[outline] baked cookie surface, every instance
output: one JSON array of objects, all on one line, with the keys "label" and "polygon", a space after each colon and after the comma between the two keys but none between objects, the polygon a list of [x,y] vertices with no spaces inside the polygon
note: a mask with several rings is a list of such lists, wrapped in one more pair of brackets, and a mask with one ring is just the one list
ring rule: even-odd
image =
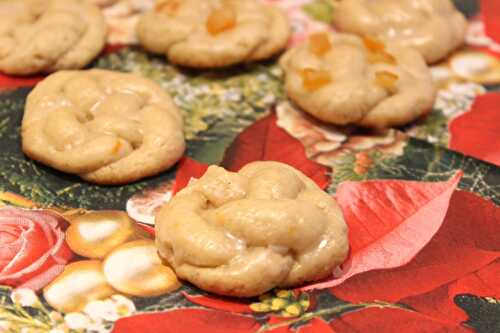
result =
[{"label": "baked cookie surface", "polygon": [[366,127],[383,128],[407,124],[431,110],[436,93],[431,74],[422,56],[413,49],[381,43],[377,40],[367,38],[363,39],[354,35],[321,32],[311,35],[307,41],[287,51],[279,61],[285,73],[285,90],[289,98],[306,112],[325,122],[338,125],[358,125]]},{"label": "baked cookie surface", "polygon": [[49,76],[37,85],[28,96],[22,123],[22,148],[26,155],[35,160],[59,170],[77,175],[90,182],[101,184],[123,184],[156,174],[169,168],[182,156],[185,147],[182,117],[170,97],[156,83],[132,74],[100,70],[60,71]]},{"label": "baked cookie surface", "polygon": [[197,68],[212,68],[223,67],[245,62],[267,59],[284,49],[290,35],[290,28],[287,17],[281,10],[274,6],[264,4],[257,0],[166,0],[158,2],[153,10],[143,15],[138,23],[137,30],[139,41],[150,52],[166,55],[171,62],[180,65]]},{"label": "baked cookie surface", "polygon": [[347,228],[340,208],[333,198],[319,188],[311,179],[292,167],[278,162],[254,162],[245,166],[237,173],[229,172],[220,167],[211,166],[203,176],[186,187],[158,212],[156,219],[156,239],[160,254],[174,269],[179,277],[189,281],[202,289],[222,295],[248,297],[261,294],[275,287],[291,287],[330,276],[336,266],[343,262],[348,252]]},{"label": "baked cookie surface", "polygon": [[375,37],[381,40],[396,43],[400,45],[415,48],[423,55],[427,63],[433,63],[443,59],[452,51],[461,45],[464,41],[467,24],[467,20],[454,6],[451,0],[380,0],[376,1],[366,0],[341,0],[335,8],[333,18],[334,25],[343,32],[356,34],[362,36],[368,36]]},{"label": "baked cookie surface", "polygon": [[100,53],[105,45],[106,31],[106,24],[103,16],[100,11],[95,5],[82,0],[7,0],[0,2],[0,71],[15,75],[27,75],[44,72],[52,72],[64,69],[79,69],[84,67]]}]

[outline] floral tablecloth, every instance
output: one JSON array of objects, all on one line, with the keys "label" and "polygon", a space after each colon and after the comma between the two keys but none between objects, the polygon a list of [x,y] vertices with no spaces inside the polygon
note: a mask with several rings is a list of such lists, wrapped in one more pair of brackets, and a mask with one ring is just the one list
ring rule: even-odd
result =
[{"label": "floral tablecloth", "polygon": [[[214,72],[180,70],[159,57],[149,55],[136,45],[134,26],[140,13],[154,5],[151,0],[95,1],[101,6],[110,26],[109,47],[90,67],[138,73],[157,82],[172,95],[186,118],[187,155],[176,168],[159,176],[126,186],[114,187],[95,186],[28,160],[21,152],[19,130],[26,96],[41,77],[24,78],[0,77],[0,204],[30,208],[55,207],[60,211],[78,208],[126,210],[130,216],[146,226],[154,223],[154,214],[190,177],[197,177],[206,164],[220,164],[232,171],[253,160],[277,160],[293,165],[307,174],[340,202],[351,231],[350,267],[341,267],[353,275],[343,281],[334,278],[312,288],[273,291],[258,298],[246,300],[223,298],[208,294],[186,283],[176,291],[158,297],[140,298],[117,294],[107,299],[95,301],[80,312],[62,313],[51,308],[40,295],[12,280],[0,287],[0,332],[186,332],[468,332],[500,332],[500,145],[500,86],[500,3],[495,0],[454,0],[470,21],[466,46],[431,69],[440,89],[434,109],[429,116],[408,127],[377,132],[329,126],[317,122],[287,102],[282,89],[282,74],[275,60]],[[286,9],[292,22],[294,32],[290,44],[300,43],[311,31],[331,29],[330,20],[335,5],[333,0],[267,0]],[[26,255],[36,259],[51,249],[45,236],[36,234],[30,241],[37,245]],[[6,266],[12,260],[0,244],[0,282]],[[356,199],[359,193],[369,193],[376,203]],[[366,231],[372,237],[363,244],[355,235]],[[418,193],[422,200],[409,197],[404,193]],[[66,262],[82,259],[68,254]],[[0,227],[0,243],[6,239]],[[366,216],[366,220],[357,220],[356,216]],[[380,220],[373,215],[384,214]]]}]

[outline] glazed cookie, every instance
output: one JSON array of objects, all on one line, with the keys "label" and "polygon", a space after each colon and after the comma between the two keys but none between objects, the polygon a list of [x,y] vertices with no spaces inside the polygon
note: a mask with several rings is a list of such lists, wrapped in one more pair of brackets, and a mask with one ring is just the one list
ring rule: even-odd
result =
[{"label": "glazed cookie", "polygon": [[348,251],[347,228],[340,208],[334,199],[318,187],[311,179],[292,167],[278,162],[254,162],[245,166],[237,173],[229,172],[220,167],[211,166],[201,179],[192,182],[159,211],[156,217],[156,239],[160,254],[174,269],[179,277],[192,283],[204,290],[224,295],[246,297],[258,295],[276,287],[288,288],[329,276],[346,258]]},{"label": "glazed cookie", "polygon": [[83,0],[8,0],[0,2],[0,71],[15,75],[26,75],[43,72],[52,72],[64,69],[81,69],[99,54],[105,45],[106,31],[106,24],[100,11],[95,5]]},{"label": "glazed cookie", "polygon": [[158,2],[153,10],[143,15],[138,24],[137,29],[139,41],[146,49],[152,52],[165,55],[173,63],[189,67],[202,68],[214,68],[228,66],[245,62],[266,59],[281,51],[286,46],[290,33],[290,28],[287,18],[283,12],[275,6],[263,4],[257,0],[164,0]]},{"label": "glazed cookie", "polygon": [[102,70],[90,70],[88,71],[61,71],[51,75],[38,84],[28,96],[22,126],[22,145],[24,153],[33,159],[62,171],[75,174],[90,182],[101,184],[124,184],[149,176],[157,174],[171,167],[182,156],[185,146],[183,132],[183,122],[179,111],[169,96],[156,83],[132,74],[121,73]]},{"label": "glazed cookie", "polygon": [[333,21],[336,27],[344,32],[357,34],[361,36],[368,36],[377,38],[384,41],[389,41],[404,46],[413,47],[420,52],[428,63],[434,63],[444,58],[463,43],[465,37],[467,22],[465,18],[454,6],[451,0],[380,0],[376,1],[368,0],[340,0],[333,13]]},{"label": "glazed cookie", "polygon": [[413,49],[394,45],[384,44],[377,40],[368,38],[363,39],[354,35],[336,34],[322,32],[311,35],[307,41],[287,51],[280,61],[285,74],[285,90],[289,98],[305,111],[325,122],[340,125],[354,124],[369,127],[382,128],[407,124],[431,110],[436,93],[430,72],[422,56]]}]

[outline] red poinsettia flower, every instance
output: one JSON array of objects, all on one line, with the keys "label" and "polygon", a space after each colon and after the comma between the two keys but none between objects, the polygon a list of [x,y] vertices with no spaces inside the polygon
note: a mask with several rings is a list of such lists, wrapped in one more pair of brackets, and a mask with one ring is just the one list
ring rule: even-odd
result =
[{"label": "red poinsettia flower", "polygon": [[71,258],[73,254],[65,242],[62,228],[66,222],[60,217],[48,211],[27,210],[16,208],[1,208],[0,213],[0,284],[4,284],[37,290],[42,288],[63,271],[65,265]]},{"label": "red poinsettia flower", "polygon": [[[292,166],[301,171],[316,182],[320,188],[325,189],[329,183],[328,168],[308,159],[303,146],[299,141],[291,136],[284,130],[276,125],[277,116],[273,113],[250,126],[237,136],[231,146],[227,149],[221,165],[231,171],[237,171],[247,164],[256,161],[278,161]],[[209,166],[187,157],[184,157],[178,164],[175,183],[173,190],[173,195],[182,189],[187,186],[191,178],[199,178],[204,174]]]},{"label": "red poinsettia flower", "polygon": [[449,126],[451,137],[449,146],[452,149],[477,158],[500,166],[500,142],[499,138],[500,128],[500,93],[489,93],[477,97],[472,106],[470,111],[463,114],[452,120]]},{"label": "red poinsettia flower", "polygon": [[[405,313],[405,317],[412,317],[416,320],[423,315],[448,325],[458,325],[467,319],[467,314],[455,304],[455,297],[460,294],[468,294],[498,298],[500,297],[500,282],[498,278],[500,271],[500,244],[497,239],[500,229],[500,208],[489,201],[469,192],[456,191],[452,197],[447,215],[441,228],[428,245],[407,265],[389,270],[367,272],[353,277],[331,290],[339,298],[353,302],[380,300],[408,305],[418,312]],[[353,322],[358,320],[355,317],[351,317]]]},{"label": "red poinsettia flower", "polygon": [[441,226],[445,217],[452,194],[458,184],[462,173],[459,172],[447,182],[425,182],[390,180],[379,180],[360,182],[346,182],[339,185],[336,196],[343,212],[349,231],[350,256],[342,266],[342,274],[327,281],[308,286],[302,289],[322,289],[335,286],[358,274],[369,271],[397,267],[407,264],[430,241]]}]

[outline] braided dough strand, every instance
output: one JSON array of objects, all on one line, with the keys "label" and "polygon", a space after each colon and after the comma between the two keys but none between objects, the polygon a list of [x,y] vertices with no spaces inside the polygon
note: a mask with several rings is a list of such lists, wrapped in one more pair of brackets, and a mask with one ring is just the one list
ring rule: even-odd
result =
[{"label": "braided dough strand", "polygon": [[235,296],[255,296],[275,287],[289,287],[326,277],[345,259],[348,250],[347,229],[340,209],[334,200],[301,172],[287,165],[276,162],[254,162],[244,167],[237,174],[212,165],[202,178],[196,181],[180,192],[160,211],[156,218],[157,243],[160,255],[170,263],[178,275],[203,289],[220,294]]},{"label": "braided dough strand", "polygon": [[104,184],[119,184],[131,182],[161,172],[175,163],[183,153],[185,145],[182,130],[183,123],[180,113],[169,96],[155,83],[135,75],[101,70],[63,71],[53,74],[37,85],[28,97],[22,125],[23,150],[30,157],[43,163],[65,172],[77,174],[88,181]]},{"label": "braided dough strand", "polygon": [[[275,6],[267,5],[255,0],[208,0],[204,1],[194,0],[167,0],[158,2],[155,9],[143,15],[138,23],[137,31],[140,42],[150,52],[166,55],[171,62],[185,66],[199,68],[214,68],[228,66],[244,62],[266,59],[285,48],[290,34],[290,27],[286,15]],[[210,14],[223,10],[223,17],[214,18],[214,22],[221,25],[216,32],[209,30]],[[226,25],[220,22],[224,19],[228,21]]]},{"label": "braided dough strand", "polygon": [[98,8],[94,5],[85,1],[69,0],[11,0],[0,2],[0,70],[9,74],[26,75],[42,72],[51,72],[64,69],[79,69],[86,65],[99,54],[105,45],[106,31],[106,24],[103,16]]}]

